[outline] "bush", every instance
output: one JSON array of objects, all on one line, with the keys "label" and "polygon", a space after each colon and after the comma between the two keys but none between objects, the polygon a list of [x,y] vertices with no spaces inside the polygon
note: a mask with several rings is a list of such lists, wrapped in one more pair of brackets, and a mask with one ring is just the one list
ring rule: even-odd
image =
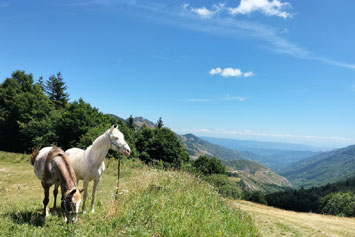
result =
[{"label": "bush", "polygon": [[189,158],[188,154],[183,147],[181,142],[178,138],[174,132],[167,128],[156,128],[152,129],[147,127],[144,127],[137,131],[136,142],[135,144],[137,152],[139,152],[139,158],[147,163],[155,164],[158,162],[163,163],[165,167],[173,167],[180,168],[184,162],[188,162]]},{"label": "bush", "polygon": [[201,178],[206,181],[215,187],[221,195],[231,198],[236,199],[240,199],[242,196],[242,191],[238,185],[237,184],[237,183],[229,179],[226,175],[218,174],[215,174],[207,176]]},{"label": "bush", "polygon": [[320,203],[321,207],[321,212],[325,214],[330,214],[340,216],[354,217],[355,215],[355,192],[338,192],[336,193],[332,193],[322,198],[321,199]]},{"label": "bush", "polygon": [[206,156],[200,156],[198,159],[192,162],[192,166],[196,168],[196,170],[206,176],[208,175],[217,174],[226,174],[226,168],[222,163],[222,162],[215,157],[212,157],[210,158]]},{"label": "bush", "polygon": [[243,199],[249,201],[256,203],[262,204],[264,205],[268,205],[268,203],[266,199],[264,194],[260,192],[252,192],[244,191],[243,194]]}]

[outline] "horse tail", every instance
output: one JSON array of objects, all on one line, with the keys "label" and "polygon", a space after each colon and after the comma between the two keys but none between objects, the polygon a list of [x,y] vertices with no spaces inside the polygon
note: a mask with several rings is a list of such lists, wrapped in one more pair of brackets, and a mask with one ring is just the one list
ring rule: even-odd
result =
[{"label": "horse tail", "polygon": [[37,147],[33,149],[31,156],[31,164],[34,165],[35,161],[36,158],[41,148],[39,147]]}]

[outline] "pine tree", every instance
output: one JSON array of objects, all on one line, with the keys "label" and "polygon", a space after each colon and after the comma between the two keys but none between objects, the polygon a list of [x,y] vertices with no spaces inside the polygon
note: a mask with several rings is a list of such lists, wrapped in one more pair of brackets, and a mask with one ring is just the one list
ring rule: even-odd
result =
[{"label": "pine tree", "polygon": [[160,129],[161,128],[164,126],[163,122],[161,116],[157,122],[156,127]]},{"label": "pine tree", "polygon": [[135,130],[135,124],[134,119],[132,115],[130,115],[130,116],[127,120],[127,125],[130,129]]},{"label": "pine tree", "polygon": [[57,109],[59,109],[64,108],[67,103],[68,103],[69,97],[68,93],[65,92],[67,88],[67,87],[60,72],[58,72],[56,77],[55,75],[50,76],[48,80],[46,81],[45,90],[46,93],[50,99],[55,105]]},{"label": "pine tree", "polygon": [[45,91],[45,83],[43,79],[43,76],[40,76],[37,83],[40,87],[42,90],[43,91]]}]

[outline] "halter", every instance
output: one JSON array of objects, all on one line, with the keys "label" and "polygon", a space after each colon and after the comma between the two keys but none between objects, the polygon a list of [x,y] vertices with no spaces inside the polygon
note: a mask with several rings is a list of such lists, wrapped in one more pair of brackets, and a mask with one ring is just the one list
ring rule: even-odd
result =
[{"label": "halter", "polygon": [[[68,211],[67,204],[65,201],[66,197],[63,197],[65,198],[61,200],[61,206],[64,207],[65,211],[70,214],[75,213],[73,214],[77,214],[75,204],[74,202],[70,202],[70,207],[71,207]],[[76,211],[71,211],[74,209]]]},{"label": "halter", "polygon": [[111,149],[113,145],[114,145],[120,149],[124,148],[125,145],[116,144],[116,143],[112,141],[111,136],[109,136],[110,143]]}]

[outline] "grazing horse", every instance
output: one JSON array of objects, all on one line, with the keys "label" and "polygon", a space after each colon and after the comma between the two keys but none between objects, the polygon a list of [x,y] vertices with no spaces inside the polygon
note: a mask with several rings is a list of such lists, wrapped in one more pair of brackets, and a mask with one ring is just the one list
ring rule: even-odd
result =
[{"label": "grazing horse", "polygon": [[119,131],[117,127],[113,126],[103,134],[97,138],[95,140],[86,150],[75,148],[68,149],[65,153],[68,157],[76,174],[77,180],[84,180],[84,195],[83,199],[82,212],[85,213],[85,207],[87,196],[87,191],[88,185],[91,180],[94,180],[92,195],[91,206],[91,213],[95,212],[94,208],[94,204],[97,187],[100,181],[102,176],[105,169],[105,165],[104,160],[107,154],[109,149],[117,150],[126,155],[130,155],[130,148],[124,139],[124,135]]},{"label": "grazing horse", "polygon": [[43,215],[43,221],[49,215],[49,211],[47,207],[49,200],[49,190],[52,185],[55,185],[53,193],[54,197],[54,203],[52,211],[54,215],[56,212],[56,202],[59,184],[61,187],[62,196],[61,201],[61,206],[67,223],[76,221],[79,207],[81,200],[80,192],[84,191],[77,188],[77,182],[75,173],[63,150],[57,147],[46,147],[39,150],[39,148],[34,150],[31,157],[31,162],[34,167],[34,173],[41,182],[44,192],[44,198],[43,202],[44,206]]}]

